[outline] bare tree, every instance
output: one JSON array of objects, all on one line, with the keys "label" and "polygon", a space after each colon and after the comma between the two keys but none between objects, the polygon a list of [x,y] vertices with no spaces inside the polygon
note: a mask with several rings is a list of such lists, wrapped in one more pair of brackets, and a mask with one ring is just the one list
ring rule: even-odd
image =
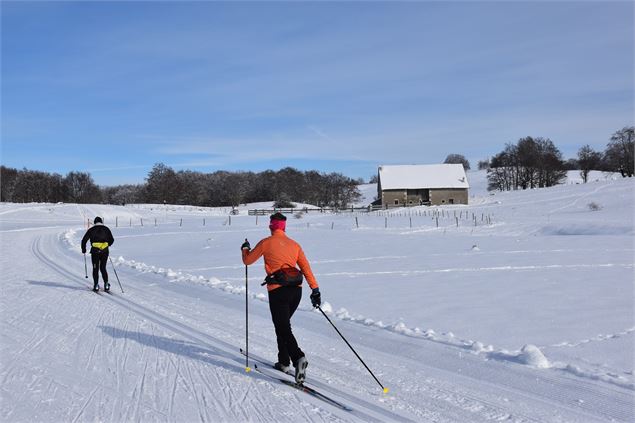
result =
[{"label": "bare tree", "polygon": [[14,168],[9,168],[4,166],[0,166],[0,201],[5,202],[15,201],[14,198],[14,193],[16,181],[19,171]]},{"label": "bare tree", "polygon": [[490,165],[490,161],[489,159],[486,159],[478,161],[478,170],[485,170],[489,169]]},{"label": "bare tree", "polygon": [[446,164],[462,164],[465,170],[469,170],[470,169],[470,165],[468,160],[462,155],[458,154],[449,154],[446,158],[444,162]]},{"label": "bare tree", "polygon": [[582,178],[584,183],[587,183],[588,177],[590,171],[596,169],[600,166],[602,159],[602,153],[594,151],[588,144],[579,149],[577,157],[579,157],[577,161],[579,165],[580,169],[580,175]]},{"label": "bare tree", "polygon": [[605,151],[605,162],[608,169],[614,171],[619,171],[625,177],[631,177],[634,175],[635,133],[635,127],[632,126],[623,128],[612,135]]},{"label": "bare tree", "polygon": [[488,190],[511,190],[553,186],[561,182],[566,175],[561,153],[550,139],[526,137],[521,139],[515,144],[507,144],[504,150],[491,159],[488,171]]},{"label": "bare tree", "polygon": [[162,163],[158,163],[153,166],[146,179],[146,201],[152,203],[156,203],[160,204],[164,202],[171,204],[176,204],[178,200],[180,188],[178,178],[173,169]]},{"label": "bare tree", "polygon": [[68,173],[64,179],[64,183],[68,192],[68,197],[70,201],[80,203],[96,203],[101,201],[101,192],[93,180],[90,174],[85,172],[77,172],[73,171]]}]

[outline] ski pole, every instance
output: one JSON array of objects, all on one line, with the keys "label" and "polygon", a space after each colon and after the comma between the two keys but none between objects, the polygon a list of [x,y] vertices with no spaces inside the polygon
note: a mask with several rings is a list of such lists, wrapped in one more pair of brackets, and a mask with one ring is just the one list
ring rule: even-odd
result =
[{"label": "ski pole", "polygon": [[85,278],[88,278],[87,271],[87,262],[86,255],[84,252],[85,271]]},{"label": "ski pole", "polygon": [[110,256],[109,259],[113,268],[116,278],[120,286],[122,293],[124,293],[124,291],[121,284],[117,274],[116,269],[112,260]]},{"label": "ski pole", "polygon": [[384,393],[388,393],[389,389],[381,384],[381,383],[369,368],[358,354],[333,323],[320,307],[321,306],[316,306],[322,314],[329,322],[340,336],[345,342],[368,371],[383,390]]},{"label": "ski pole", "polygon": [[246,295],[245,300],[246,322],[246,355],[245,353],[246,359],[245,370],[246,372],[250,372],[251,370],[249,366],[248,359],[248,267],[249,266],[245,265],[245,293]]}]

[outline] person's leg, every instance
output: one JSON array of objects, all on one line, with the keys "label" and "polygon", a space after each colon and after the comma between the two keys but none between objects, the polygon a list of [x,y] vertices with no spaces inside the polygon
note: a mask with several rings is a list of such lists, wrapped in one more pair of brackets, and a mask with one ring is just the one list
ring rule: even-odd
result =
[{"label": "person's leg", "polygon": [[99,266],[103,281],[104,281],[104,287],[109,289],[108,276],[107,270],[106,266],[108,261],[108,253],[103,251],[100,255],[100,262]]},{"label": "person's leg", "polygon": [[[269,292],[269,302],[272,319],[274,324],[278,348],[278,362],[284,365],[290,365],[290,358],[295,358],[297,361],[297,343],[291,331],[290,318],[291,314],[290,301],[290,295],[293,291],[290,292],[288,287],[281,287]],[[293,311],[295,311],[296,305]]]},{"label": "person's leg", "polygon": [[93,253],[91,253],[92,270],[92,274],[94,283],[94,288],[98,288],[99,267],[99,254]]},{"label": "person's leg", "polygon": [[293,340],[287,344],[287,349],[290,357],[293,363],[296,363],[299,358],[306,356],[300,348],[292,332],[290,321],[290,317],[291,318],[298,307],[302,297],[302,287],[289,287],[289,328],[290,338]]}]

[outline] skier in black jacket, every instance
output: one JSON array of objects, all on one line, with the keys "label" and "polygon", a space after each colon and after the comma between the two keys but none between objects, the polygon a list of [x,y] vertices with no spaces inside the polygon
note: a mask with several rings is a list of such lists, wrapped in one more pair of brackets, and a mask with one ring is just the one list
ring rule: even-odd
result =
[{"label": "skier in black jacket", "polygon": [[108,276],[106,268],[109,254],[109,247],[114,243],[114,239],[110,230],[107,226],[103,225],[103,221],[101,217],[97,216],[94,220],[94,225],[86,233],[82,239],[81,245],[82,253],[86,254],[86,244],[89,239],[91,243],[91,247],[90,251],[93,271],[93,276],[94,284],[93,291],[97,292],[99,289],[98,280],[99,272],[101,271],[105,291],[108,292],[110,288],[108,281]]}]

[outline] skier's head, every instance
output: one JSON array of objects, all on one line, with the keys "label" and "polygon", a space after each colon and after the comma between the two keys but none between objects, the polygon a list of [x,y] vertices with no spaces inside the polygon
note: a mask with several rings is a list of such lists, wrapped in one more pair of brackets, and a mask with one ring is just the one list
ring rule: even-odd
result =
[{"label": "skier's head", "polygon": [[272,232],[279,229],[280,230],[285,231],[286,229],[286,216],[279,212],[276,212],[276,213],[270,216],[270,223],[269,227]]},{"label": "skier's head", "polygon": [[103,221],[101,217],[98,216],[94,218],[94,224],[101,223],[103,223]]}]

